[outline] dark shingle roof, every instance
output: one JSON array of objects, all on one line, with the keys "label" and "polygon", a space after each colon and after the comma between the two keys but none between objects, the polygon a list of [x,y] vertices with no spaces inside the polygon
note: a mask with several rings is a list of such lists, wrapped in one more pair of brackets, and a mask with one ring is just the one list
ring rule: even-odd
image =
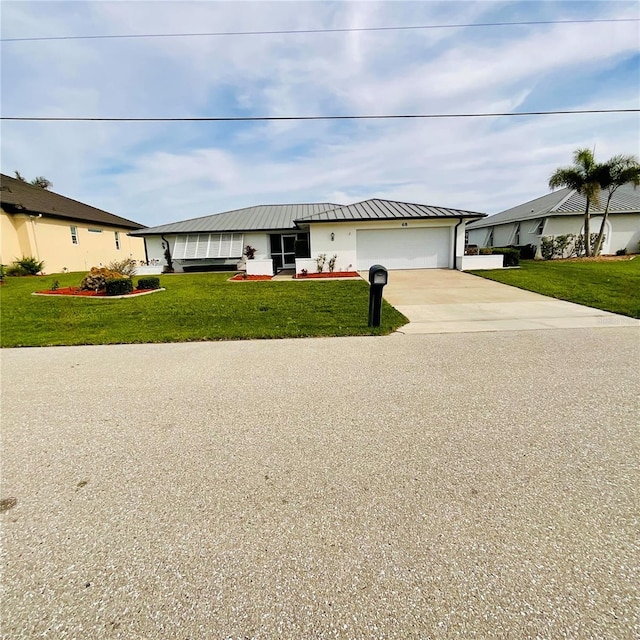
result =
[{"label": "dark shingle roof", "polygon": [[58,194],[0,173],[0,202],[7,213],[32,213],[50,217],[61,218],[129,229],[143,229],[143,225]]},{"label": "dark shingle roof", "polygon": [[164,234],[187,233],[228,232],[263,231],[295,228],[295,220],[341,206],[333,203],[313,203],[309,204],[294,204],[262,205],[249,207],[149,228],[132,235],[157,235]]},{"label": "dark shingle roof", "polygon": [[439,218],[469,218],[484,217],[486,214],[464,210],[410,203],[399,202],[380,199],[372,199],[348,205],[339,207],[304,218],[300,218],[296,221],[304,223],[361,220],[379,220]]},{"label": "dark shingle roof", "polygon": [[[480,228],[522,220],[540,218],[550,216],[584,214],[586,202],[584,197],[575,191],[568,188],[564,188],[493,215],[483,220],[468,224],[468,229]],[[640,188],[635,188],[631,183],[620,187],[615,191],[610,204],[610,214],[629,213],[640,212]],[[592,214],[603,213],[607,200],[608,192],[604,190],[600,192],[599,205],[592,205],[590,210]]]}]

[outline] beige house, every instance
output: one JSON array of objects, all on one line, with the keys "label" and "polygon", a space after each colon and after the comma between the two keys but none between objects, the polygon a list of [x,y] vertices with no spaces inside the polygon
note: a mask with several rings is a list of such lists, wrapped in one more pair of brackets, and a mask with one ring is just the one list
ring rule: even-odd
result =
[{"label": "beige house", "polygon": [[145,228],[139,224],[3,174],[0,181],[0,262],[6,265],[21,257],[33,256],[44,263],[44,270],[47,274],[68,271],[87,271],[93,266],[103,266],[114,260],[119,260],[129,257],[138,260],[146,260],[143,238],[130,237],[129,232]]}]

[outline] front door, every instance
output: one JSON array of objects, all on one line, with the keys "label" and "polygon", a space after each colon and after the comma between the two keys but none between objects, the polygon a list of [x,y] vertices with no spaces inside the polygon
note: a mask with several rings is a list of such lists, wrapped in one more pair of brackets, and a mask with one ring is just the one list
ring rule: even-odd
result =
[{"label": "front door", "polygon": [[272,234],[270,237],[271,256],[276,270],[287,269],[295,269],[295,243],[298,238],[298,234]]}]

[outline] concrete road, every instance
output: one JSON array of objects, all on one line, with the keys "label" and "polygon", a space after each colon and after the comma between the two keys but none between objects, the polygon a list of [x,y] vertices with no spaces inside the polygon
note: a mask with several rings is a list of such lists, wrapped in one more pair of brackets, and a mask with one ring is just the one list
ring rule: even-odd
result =
[{"label": "concrete road", "polygon": [[640,638],[639,549],[638,331],[632,328],[441,335],[394,335],[390,337],[3,350],[2,359],[2,498],[17,498],[17,504],[2,513],[2,637],[7,638],[194,638]]},{"label": "concrete road", "polygon": [[442,269],[424,269],[420,270],[395,270],[389,273],[389,283],[384,290],[384,298],[411,320],[400,331],[413,334],[530,330],[568,328],[598,328],[618,326],[634,326],[640,329],[640,320],[552,298],[454,270]]}]

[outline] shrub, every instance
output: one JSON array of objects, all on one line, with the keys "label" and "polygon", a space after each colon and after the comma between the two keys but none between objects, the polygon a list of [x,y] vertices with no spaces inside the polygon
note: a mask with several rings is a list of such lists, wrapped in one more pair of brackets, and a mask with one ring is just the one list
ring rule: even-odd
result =
[{"label": "shrub", "polygon": [[327,258],[326,254],[322,253],[324,254],[318,254],[320,255],[316,258],[317,270],[318,273],[322,273],[326,262]]},{"label": "shrub", "polygon": [[124,275],[104,267],[92,267],[89,273],[85,276],[80,285],[81,290],[87,290],[100,291],[105,289],[107,280],[114,279],[123,279]]},{"label": "shrub", "polygon": [[137,285],[137,289],[141,290],[146,289],[144,290],[159,289],[160,287],[160,282],[158,277],[147,277],[145,278],[139,278]]},{"label": "shrub", "polygon": [[328,264],[328,268],[330,273],[333,273],[335,269],[335,266],[337,258],[337,254],[335,254],[329,259]]},{"label": "shrub", "polygon": [[112,271],[123,275],[127,277],[133,277],[136,273],[136,261],[129,257],[122,260],[115,260],[111,262],[107,265],[107,268]]},{"label": "shrub", "polygon": [[542,258],[545,260],[549,260],[553,258],[554,241],[552,236],[545,236],[541,238],[541,246],[540,246]]},{"label": "shrub", "polygon": [[625,248],[623,248],[616,251],[616,256],[623,256],[627,255],[627,249]]},{"label": "shrub", "polygon": [[491,255],[492,253],[492,248],[490,247],[481,247],[479,251],[480,255]]},{"label": "shrub", "polygon": [[29,275],[24,268],[15,263],[13,263],[5,268],[5,274],[8,276],[24,276]]},{"label": "shrub", "polygon": [[522,260],[531,260],[535,259],[536,251],[536,246],[532,244],[528,244],[526,245],[514,245],[511,247],[519,251],[521,261]]},{"label": "shrub", "polygon": [[111,296],[124,295],[133,292],[133,283],[131,279],[126,277],[107,279],[105,290],[107,296]]},{"label": "shrub", "polygon": [[44,261],[39,261],[32,256],[23,256],[23,257],[14,261],[11,266],[7,268],[7,275],[35,275],[42,271],[44,265]]},{"label": "shrub", "polygon": [[248,260],[254,259],[257,252],[257,249],[251,246],[252,245],[247,245],[244,250],[243,255],[245,255]]},{"label": "shrub", "polygon": [[504,267],[516,266],[520,265],[519,264],[520,254],[518,250],[513,248],[504,247],[500,247],[496,248],[492,248],[492,255],[504,255]]}]

